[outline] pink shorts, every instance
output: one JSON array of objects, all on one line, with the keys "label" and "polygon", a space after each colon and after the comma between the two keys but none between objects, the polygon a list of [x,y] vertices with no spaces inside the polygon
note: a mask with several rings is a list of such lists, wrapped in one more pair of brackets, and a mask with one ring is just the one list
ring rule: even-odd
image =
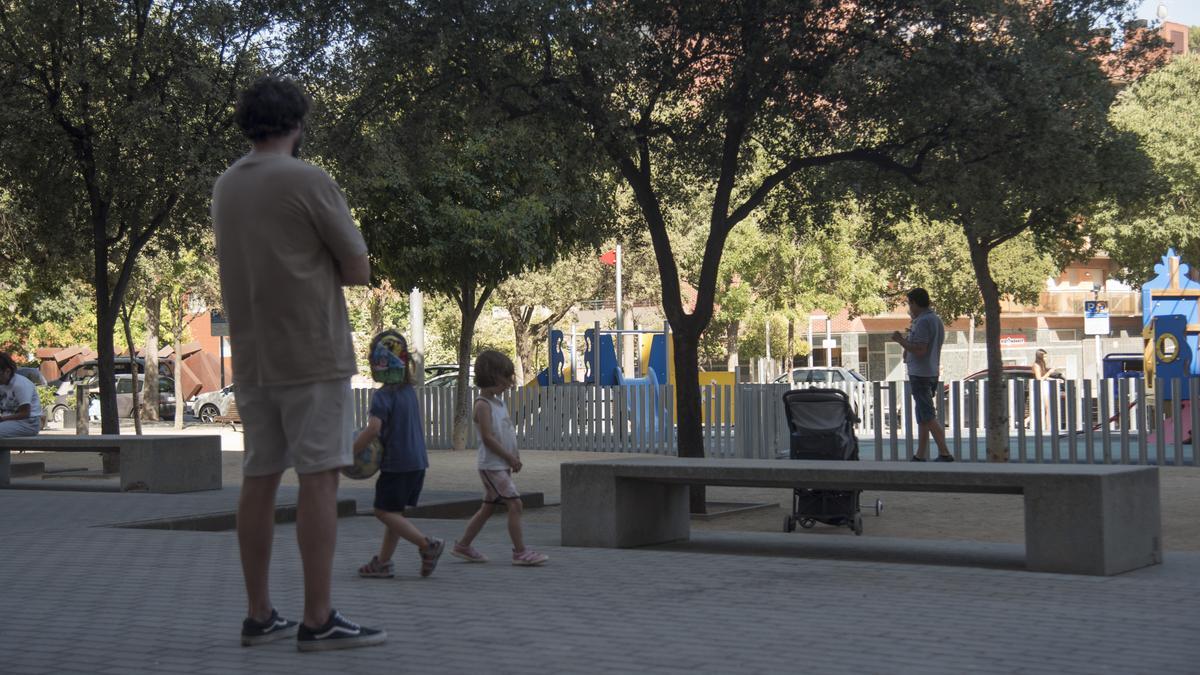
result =
[{"label": "pink shorts", "polygon": [[506,500],[519,499],[520,495],[512,479],[512,470],[478,470],[485,489],[483,499],[487,503],[502,503]]}]

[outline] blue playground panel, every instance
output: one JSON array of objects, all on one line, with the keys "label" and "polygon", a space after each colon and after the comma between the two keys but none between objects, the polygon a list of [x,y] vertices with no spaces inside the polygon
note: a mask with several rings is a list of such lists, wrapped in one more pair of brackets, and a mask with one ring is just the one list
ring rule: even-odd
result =
[{"label": "blue playground panel", "polygon": [[551,331],[550,337],[551,341],[551,352],[552,358],[551,367],[542,371],[538,375],[536,379],[540,386],[548,386],[550,383],[551,373],[553,373],[553,384],[558,385],[564,384],[563,371],[565,359],[562,349],[562,344],[564,336],[562,331],[556,329]]}]

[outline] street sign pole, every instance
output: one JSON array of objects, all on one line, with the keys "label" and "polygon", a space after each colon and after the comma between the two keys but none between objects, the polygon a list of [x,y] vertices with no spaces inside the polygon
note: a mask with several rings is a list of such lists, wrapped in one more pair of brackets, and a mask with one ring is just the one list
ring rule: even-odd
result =
[{"label": "street sign pole", "polygon": [[1094,336],[1095,360],[1095,378],[1098,393],[1100,384],[1103,377],[1103,363],[1101,337],[1110,333],[1110,327],[1108,301],[1098,301],[1098,290],[1093,290],[1095,300],[1085,302],[1084,322],[1085,334]]}]

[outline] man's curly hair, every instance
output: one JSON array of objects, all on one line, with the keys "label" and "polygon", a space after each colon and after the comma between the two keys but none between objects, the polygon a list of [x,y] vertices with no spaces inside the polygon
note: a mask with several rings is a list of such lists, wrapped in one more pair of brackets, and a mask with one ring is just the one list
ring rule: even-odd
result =
[{"label": "man's curly hair", "polygon": [[309,98],[293,80],[271,76],[263,76],[240,94],[236,105],[234,119],[246,137],[252,141],[260,141],[284,135],[292,131],[303,122],[310,105]]}]

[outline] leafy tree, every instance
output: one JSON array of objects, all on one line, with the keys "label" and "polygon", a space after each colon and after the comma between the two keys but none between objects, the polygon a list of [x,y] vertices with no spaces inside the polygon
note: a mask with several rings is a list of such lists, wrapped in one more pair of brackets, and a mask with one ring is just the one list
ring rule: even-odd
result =
[{"label": "leafy tree", "polygon": [[603,283],[608,271],[591,251],[560,260],[547,270],[528,272],[504,282],[496,289],[495,298],[507,311],[512,321],[516,354],[517,382],[521,384],[532,378],[539,346],[544,350],[551,329],[556,326],[561,327],[560,322],[580,302],[594,296]]},{"label": "leafy tree", "polygon": [[[418,30],[377,33],[370,29],[374,15],[356,15],[352,28],[364,31],[365,53],[354,52],[335,78],[346,90],[337,97],[337,124],[327,147],[360,220],[377,275],[399,288],[417,288],[452,298],[462,318],[457,349],[459,368],[453,439],[456,449],[465,447],[471,396],[469,372],[476,323],[498,285],[521,273],[545,267],[581,247],[595,246],[604,238],[607,192],[595,159],[577,139],[581,129],[547,115],[511,116],[479,92],[480,81],[443,77],[461,66]],[[380,98],[380,88],[400,88],[403,93]]]},{"label": "leafy tree", "polygon": [[[1008,460],[1007,417],[1000,345],[1000,286],[993,272],[992,255],[1001,246],[1027,233],[1041,251],[1063,255],[1082,250],[1090,217],[1102,200],[1128,201],[1145,184],[1144,159],[1133,142],[1110,125],[1107,116],[1115,91],[1100,65],[1108,47],[1090,38],[1092,27],[1105,21],[1124,3],[1078,0],[1033,7],[1023,3],[1003,3],[995,14],[955,31],[955,39],[938,47],[955,57],[939,82],[940,104],[947,123],[944,142],[931,152],[915,193],[928,218],[958,223],[966,237],[972,268],[983,300],[988,362],[987,448],[990,461]],[[937,41],[938,29],[927,38]]]},{"label": "leafy tree", "polygon": [[1191,26],[1189,29],[1189,35],[1188,39],[1189,47],[1189,53],[1200,54],[1200,26]]},{"label": "leafy tree", "polygon": [[94,292],[103,432],[118,433],[113,362],[115,325],[139,254],[155,238],[167,248],[179,248],[205,221],[210,181],[239,151],[242,143],[231,130],[232,101],[255,67],[271,19],[259,3],[228,0],[183,0],[167,3],[127,0],[99,3],[66,3],[55,0],[0,0],[0,182],[31,224],[24,242],[28,260],[37,270],[91,284]]},{"label": "leafy tree", "polygon": [[[889,283],[889,301],[901,304],[904,291],[920,286],[928,290],[940,317],[948,323],[960,317],[970,317],[973,321],[982,319],[984,309],[983,298],[976,281],[967,240],[962,227],[956,223],[930,220],[915,214],[889,226],[888,231],[872,249],[872,253]],[[1036,304],[1048,278],[1055,276],[1060,268],[1053,257],[1037,249],[1031,233],[1025,232],[995,248],[989,258],[989,265],[1001,297],[1029,305]]]},{"label": "leafy tree", "polygon": [[1152,199],[1143,200],[1134,208],[1121,209],[1112,204],[1099,219],[1099,244],[1118,264],[1127,280],[1139,284],[1154,276],[1153,267],[1168,247],[1174,247],[1189,261],[1200,261],[1200,232],[1196,229],[1200,219],[1200,54],[1176,57],[1166,66],[1142,78],[1120,94],[1111,114],[1112,123],[1123,131],[1137,135],[1163,182],[1162,190]]},{"label": "leafy tree", "polygon": [[[216,263],[209,240],[210,247],[164,254],[159,263],[168,273],[162,277],[161,296],[168,318],[173,339],[175,397],[176,401],[174,423],[176,429],[183,429],[183,405],[184,397],[182,371],[182,347],[185,333],[197,315],[190,311],[193,306],[220,307],[220,289]],[[147,382],[147,397],[157,402],[157,377],[154,390],[150,390]]]},{"label": "leafy tree", "polygon": [[[909,174],[919,172],[922,157],[937,142],[942,121],[905,123],[913,110],[933,109],[931,90],[942,61],[927,61],[914,34],[928,25],[969,26],[975,17],[968,11],[949,11],[960,4],[936,1],[817,3],[766,0],[750,3],[684,3],[649,0],[617,4],[529,3],[457,3],[452,48],[468,73],[489,83],[489,90],[515,115],[547,109],[586,123],[595,148],[609,160],[633,193],[645,229],[652,238],[663,291],[664,312],[674,331],[679,445],[682,456],[704,456],[698,381],[699,339],[713,317],[721,258],[731,231],[765,203],[786,192],[805,204],[825,197],[805,189],[815,170],[844,163]],[[667,233],[699,193],[710,204],[695,306],[688,312],[681,291],[679,258]],[[693,509],[703,509],[703,490],[694,490]]]}]

